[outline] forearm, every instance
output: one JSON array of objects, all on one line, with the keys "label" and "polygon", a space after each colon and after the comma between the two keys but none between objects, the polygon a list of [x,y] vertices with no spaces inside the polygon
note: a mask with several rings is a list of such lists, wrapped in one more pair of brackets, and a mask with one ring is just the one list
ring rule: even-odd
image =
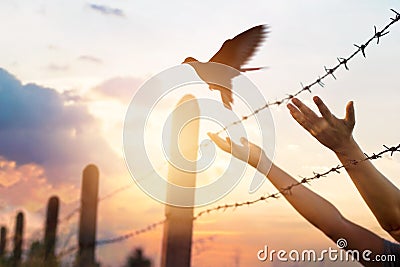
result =
[{"label": "forearm", "polygon": [[400,229],[400,190],[395,186],[383,175],[379,172],[369,160],[362,161],[356,164],[350,164],[355,160],[359,161],[365,159],[366,157],[356,142],[352,139],[348,146],[344,150],[336,152],[336,155],[345,167],[350,177],[366,203],[369,207],[383,228],[387,231],[395,231]]},{"label": "forearm", "polygon": [[[279,168],[272,164],[271,168],[267,176],[273,185],[280,190],[287,188],[292,185],[299,184],[291,187],[290,192],[282,193],[288,202],[308,221],[319,229],[333,241],[336,242],[340,238],[345,238],[348,242],[346,249],[362,251],[367,250],[371,250],[374,255],[383,254],[383,242],[381,238],[373,233],[345,219],[335,207],[329,202],[303,185],[298,183],[295,179]],[[366,266],[381,266],[380,262],[366,262],[361,259],[360,262]]]},{"label": "forearm", "polygon": [[[291,205],[307,220],[322,231],[327,235],[332,238],[339,232],[343,221],[343,218],[339,211],[329,202],[303,185],[301,184],[295,186],[283,193],[284,196]],[[267,177],[276,188],[280,190],[290,187],[291,185],[298,184],[298,182],[288,174],[274,164],[273,163]]]}]

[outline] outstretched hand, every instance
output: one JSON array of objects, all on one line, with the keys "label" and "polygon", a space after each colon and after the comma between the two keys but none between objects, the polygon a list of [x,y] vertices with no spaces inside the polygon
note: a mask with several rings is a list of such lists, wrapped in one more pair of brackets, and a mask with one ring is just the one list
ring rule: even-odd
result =
[{"label": "outstretched hand", "polygon": [[269,169],[270,164],[268,164],[269,160],[266,155],[264,151],[258,146],[248,141],[246,138],[242,137],[240,140],[242,145],[239,145],[231,141],[231,140],[228,136],[225,140],[214,133],[208,133],[208,135],[213,142],[221,149],[226,152],[231,154],[235,157],[249,164],[255,168],[260,172],[266,175]]},{"label": "outstretched hand", "polygon": [[321,118],[297,98],[293,98],[292,101],[293,105],[289,103],[287,106],[293,118],[322,144],[337,153],[343,152],[354,141],[352,135],[355,123],[354,106],[352,101],[349,102],[346,107],[346,114],[344,119],[337,119],[319,97],[316,96],[312,99],[317,106],[322,116]]}]

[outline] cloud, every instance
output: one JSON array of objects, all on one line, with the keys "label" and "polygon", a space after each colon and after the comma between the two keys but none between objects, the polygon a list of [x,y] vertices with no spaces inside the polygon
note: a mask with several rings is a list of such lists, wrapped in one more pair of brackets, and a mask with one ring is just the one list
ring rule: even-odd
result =
[{"label": "cloud", "polygon": [[[6,184],[6,186],[0,187],[0,221],[4,222],[10,222],[10,218],[14,217],[17,210],[23,210],[26,216],[29,226],[27,229],[27,238],[35,233],[36,239],[43,234],[36,229],[43,227],[43,219],[46,213],[47,204],[50,197],[55,195],[60,198],[60,219],[63,219],[66,213],[77,207],[79,203],[74,200],[79,196],[79,186],[65,183],[55,185],[51,185],[45,175],[45,171],[43,167],[34,163],[19,165],[13,161],[9,161],[0,157],[0,184]],[[10,177],[13,181],[10,183]]]},{"label": "cloud", "polygon": [[101,13],[101,14],[106,15],[113,15],[121,17],[123,17],[125,16],[123,11],[122,9],[114,8],[109,7],[104,5],[90,4],[89,3],[89,7],[94,10]]},{"label": "cloud", "polygon": [[144,79],[135,77],[116,77],[105,81],[94,88],[92,91],[102,96],[113,98],[118,100],[122,103],[125,104],[130,102],[135,92],[139,89],[140,85],[144,82]]},{"label": "cloud", "polygon": [[77,93],[75,90],[66,90],[62,92],[62,96],[65,102],[65,104],[75,103],[82,102],[85,100],[83,97],[78,94]]},{"label": "cloud", "polygon": [[96,57],[88,55],[82,55],[77,59],[79,60],[88,62],[98,64],[102,64],[103,62],[102,60]]},{"label": "cloud", "polygon": [[59,93],[53,89],[45,88],[35,84],[22,85],[21,82],[0,67],[0,155],[10,161],[15,161],[17,165],[36,164],[43,167],[50,184],[55,184],[79,180],[81,171],[86,164],[91,163],[98,164],[103,171],[111,171],[113,159],[117,158],[105,140],[99,134],[100,125],[88,111],[84,103],[71,101],[71,97]]},{"label": "cloud", "polygon": [[67,65],[60,65],[52,63],[46,66],[46,68],[47,70],[59,72],[65,71],[69,70],[69,66]]}]

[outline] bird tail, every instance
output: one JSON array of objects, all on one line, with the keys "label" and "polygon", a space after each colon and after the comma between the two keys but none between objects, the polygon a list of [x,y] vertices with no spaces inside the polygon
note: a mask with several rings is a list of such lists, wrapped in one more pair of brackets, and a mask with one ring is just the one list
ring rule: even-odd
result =
[{"label": "bird tail", "polygon": [[255,67],[251,68],[241,68],[240,71],[243,72],[252,71],[264,69],[266,69],[269,67]]}]

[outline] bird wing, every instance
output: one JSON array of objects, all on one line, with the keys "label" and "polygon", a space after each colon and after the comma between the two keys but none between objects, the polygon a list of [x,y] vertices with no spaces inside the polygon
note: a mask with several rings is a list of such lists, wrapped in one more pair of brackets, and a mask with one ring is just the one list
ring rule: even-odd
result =
[{"label": "bird wing", "polygon": [[259,25],[247,30],[231,39],[226,40],[223,44],[219,51],[208,61],[212,62],[216,62],[231,66],[232,67],[239,70],[241,66],[245,64],[249,60],[265,38],[266,39],[268,26],[266,25]]}]

